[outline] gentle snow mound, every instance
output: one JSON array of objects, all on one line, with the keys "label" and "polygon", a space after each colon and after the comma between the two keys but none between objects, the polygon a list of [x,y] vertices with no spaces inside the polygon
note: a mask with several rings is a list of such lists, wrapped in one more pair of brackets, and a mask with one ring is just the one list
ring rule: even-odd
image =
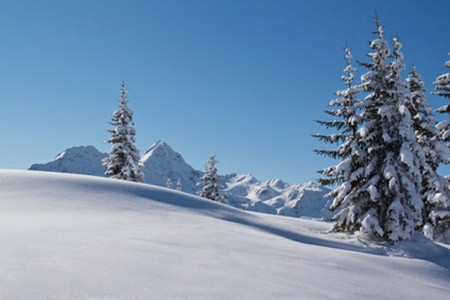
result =
[{"label": "gentle snow mound", "polygon": [[5,299],[262,299],[446,299],[450,293],[450,249],[419,237],[411,241],[392,246],[346,234],[325,234],[331,224],[321,222],[251,213],[202,199],[195,196],[155,186],[87,176],[25,171],[0,171],[0,238],[1,250],[0,295]]}]

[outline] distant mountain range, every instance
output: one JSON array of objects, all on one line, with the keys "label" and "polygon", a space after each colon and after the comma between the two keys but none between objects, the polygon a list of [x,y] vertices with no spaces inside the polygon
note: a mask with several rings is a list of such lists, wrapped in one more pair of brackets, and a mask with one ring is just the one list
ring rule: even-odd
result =
[{"label": "distant mountain range", "polygon": [[[296,217],[304,217],[328,219],[332,216],[326,207],[330,204],[330,199],[325,197],[329,190],[312,182],[307,182],[303,184],[288,184],[279,179],[259,181],[251,175],[229,174],[222,177],[222,183],[230,205],[245,210]],[[200,189],[197,185],[203,172],[194,169],[187,163],[179,153],[174,151],[168,144],[161,140],[154,144],[142,155],[141,160],[144,166],[145,177],[144,182],[165,187],[168,178],[172,179],[174,185],[179,178],[182,182],[182,188],[184,192],[194,194]],[[70,148],[60,153],[50,162],[43,164],[33,164],[28,170],[34,170],[81,174],[96,176],[104,176],[104,168],[101,161],[108,154],[99,152],[94,146],[80,146]]]}]

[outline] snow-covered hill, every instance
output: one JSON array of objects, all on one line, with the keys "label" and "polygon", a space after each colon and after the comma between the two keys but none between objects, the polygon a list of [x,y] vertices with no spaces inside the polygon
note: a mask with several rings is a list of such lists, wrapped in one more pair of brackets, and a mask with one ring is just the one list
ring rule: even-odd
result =
[{"label": "snow-covered hill", "polygon": [[150,185],[89,176],[26,171],[2,171],[0,176],[0,294],[2,299],[246,299],[447,299],[450,294],[450,247],[436,244],[420,236],[411,241],[390,245],[375,245],[372,240],[343,233],[335,234],[326,233],[331,224],[318,221],[267,215],[242,211],[187,194]]},{"label": "snow-covered hill", "polygon": [[[288,184],[279,179],[260,181],[250,175],[231,174],[223,176],[223,184],[229,200],[229,204],[237,208],[253,211],[297,217],[329,218],[331,214],[326,209],[328,199],[324,196],[329,190],[311,182],[303,184]],[[144,182],[165,187],[169,177],[175,185],[177,180],[181,178],[183,191],[194,194],[200,189],[196,185],[203,173],[192,168],[183,158],[180,153],[176,152],[166,143],[162,141],[158,141],[145,152],[141,159],[144,166]],[[104,170],[100,160],[108,154],[101,153],[92,146],[86,147],[76,147],[65,150],[52,161],[46,164],[34,164],[29,170],[37,170],[103,176]]]}]

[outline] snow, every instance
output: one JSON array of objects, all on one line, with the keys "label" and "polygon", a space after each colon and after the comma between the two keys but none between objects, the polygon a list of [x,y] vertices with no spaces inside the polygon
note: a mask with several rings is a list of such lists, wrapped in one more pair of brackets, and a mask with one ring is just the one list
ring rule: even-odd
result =
[{"label": "snow", "polygon": [[[222,184],[230,205],[242,209],[273,214],[278,214],[295,217],[311,217],[329,219],[332,214],[325,207],[330,204],[330,199],[324,196],[330,191],[311,182],[300,184],[288,184],[279,179],[275,179],[264,181],[259,181],[251,175],[229,174],[222,177]],[[181,179],[182,189],[186,193],[196,194],[202,187],[196,186],[204,172],[196,170],[184,160],[181,154],[175,151],[165,141],[158,141],[150,147],[142,156],[140,160],[144,167],[144,182],[167,188],[167,180],[170,179],[174,183]],[[92,146],[86,147],[74,147],[64,151],[48,164],[33,165],[30,169],[35,170],[103,176],[104,170],[101,161],[108,154],[102,154]],[[86,151],[87,147],[91,151]]]},{"label": "snow", "polygon": [[415,162],[414,161],[413,155],[411,151],[407,146],[407,144],[403,144],[400,151],[400,161],[401,161],[407,165],[411,165]]},{"label": "snow", "polygon": [[450,121],[446,120],[439,122],[436,126],[436,127],[438,130],[442,130],[450,126]]},{"label": "snow", "polygon": [[383,231],[379,224],[377,214],[374,208],[371,208],[366,214],[364,217],[363,221],[361,223],[361,231],[364,232],[371,233],[369,232],[374,232],[378,233],[379,237],[383,235]]},{"label": "snow", "polygon": [[358,134],[362,135],[360,136],[364,138],[368,136],[369,134],[369,132],[367,128],[365,127],[361,127],[358,132],[360,133]]},{"label": "snow", "polygon": [[352,160],[350,158],[346,158],[348,159],[345,159],[337,165],[336,164],[336,168],[335,173],[338,174],[344,173],[344,176],[346,176],[350,167]]},{"label": "snow", "polygon": [[369,191],[370,199],[375,202],[376,202],[379,196],[378,193],[376,186],[372,185],[370,185],[367,189],[368,193]]},{"label": "snow", "polygon": [[327,233],[330,223],[245,212],[187,194],[154,186],[86,176],[41,172],[2,170],[0,174],[0,266],[0,293],[3,299],[283,299],[446,299],[450,293],[450,248],[417,236],[410,242],[400,242],[393,246],[361,235],[356,236],[345,233]]}]

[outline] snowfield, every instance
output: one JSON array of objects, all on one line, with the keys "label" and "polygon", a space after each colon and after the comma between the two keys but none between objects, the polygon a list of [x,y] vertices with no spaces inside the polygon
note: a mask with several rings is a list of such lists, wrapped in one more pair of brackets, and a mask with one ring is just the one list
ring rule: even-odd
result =
[{"label": "snowfield", "polygon": [[327,233],[331,223],[247,212],[202,199],[192,195],[146,184],[132,183],[97,177],[42,172],[1,170],[0,176],[0,299],[397,299],[448,299],[450,292],[450,247],[433,243],[418,235],[412,241],[395,244],[376,244],[370,239],[343,233]]}]

